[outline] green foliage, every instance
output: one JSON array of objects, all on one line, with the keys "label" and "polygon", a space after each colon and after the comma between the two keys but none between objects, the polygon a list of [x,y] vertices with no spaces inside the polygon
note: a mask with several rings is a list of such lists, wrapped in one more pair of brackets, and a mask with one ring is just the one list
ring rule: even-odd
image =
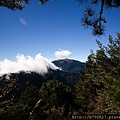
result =
[{"label": "green foliage", "polygon": [[[65,86],[64,84],[56,80],[48,80],[47,82],[42,84],[41,88],[38,88],[34,86],[31,87],[27,87],[22,93],[18,101],[14,102],[13,104],[9,105],[9,108],[7,109],[6,116],[5,116],[0,119],[10,120],[14,120],[19,119],[17,120],[40,119],[54,119],[58,117],[59,119],[63,119],[61,118],[64,117],[68,116],[68,113],[73,109],[74,101],[73,94],[70,88],[70,87]],[[5,108],[2,112],[2,116],[3,115]],[[7,100],[6,102],[8,103]]]},{"label": "green foliage", "polygon": [[11,118],[11,120],[15,119],[14,120],[18,119],[22,120],[23,119],[28,119],[30,115],[30,113],[34,107],[36,103],[39,99],[39,94],[37,93],[39,93],[37,88],[33,86],[34,87],[26,88],[26,89],[22,94],[20,98],[19,97],[19,101],[12,106],[10,108],[8,118],[10,120]]},{"label": "green foliage", "polygon": [[[28,4],[29,2],[29,0],[0,0],[0,6],[5,7],[12,10],[22,10],[25,6],[24,2],[25,3]],[[45,4],[48,0],[38,0],[41,4]]]},{"label": "green foliage", "polygon": [[118,32],[117,34],[118,36],[119,37],[114,40],[113,39],[110,35],[109,39],[109,43],[107,47],[103,46],[99,41],[97,41],[98,47],[99,45],[99,51],[98,49],[95,55],[92,50],[91,54],[88,56],[88,60],[85,67],[85,74],[82,74],[80,80],[76,86],[76,101],[81,107],[82,111],[87,113],[102,114],[106,113],[107,114],[120,114],[120,101],[119,97],[120,91],[120,35]]},{"label": "green foliage", "polygon": [[6,7],[13,10],[19,10],[17,9],[22,10],[24,6],[24,2],[28,4],[29,0],[1,0],[0,2],[0,6]]},{"label": "green foliage", "polygon": [[[0,115],[0,119],[7,120],[17,120],[15,119],[22,120],[41,119],[43,120],[48,119],[52,119],[52,120],[57,118],[61,120],[64,119],[71,119],[70,115],[89,114],[120,114],[120,34],[117,32],[117,37],[114,41],[110,35],[109,38],[109,43],[107,47],[103,46],[97,39],[98,49],[95,54],[91,49],[91,53],[88,57],[85,67],[85,71],[80,71],[80,79],[75,87],[75,96],[70,87],[66,86],[63,82],[67,83],[61,78],[64,78],[63,72],[53,71],[51,70],[49,71],[51,74],[45,76],[45,78],[41,77],[34,73],[24,75],[26,73],[20,73],[17,77],[13,75],[9,76],[10,79],[5,79],[6,75],[0,78],[0,83],[1,90],[0,88],[1,99],[0,108],[1,106]],[[17,92],[17,87],[19,87],[19,92],[21,89],[22,93],[18,97],[15,97]],[[54,76],[60,80],[47,80],[47,77],[52,78],[54,72]],[[67,81],[71,81],[71,77],[67,77]],[[62,77],[59,78],[60,73]],[[37,87],[33,86],[36,85]],[[17,100],[14,99],[17,98]]]},{"label": "green foliage", "polygon": [[[103,35],[106,30],[105,27],[105,23],[107,22],[105,16],[102,16],[105,14],[103,14],[106,9],[111,8],[116,8],[120,7],[120,1],[118,0],[77,0],[80,4],[82,3],[86,3],[88,7],[86,7],[83,13],[83,17],[81,21],[83,26],[86,28],[91,27],[92,29],[92,34],[96,36],[96,35],[100,36],[98,35]],[[99,10],[97,6],[97,10],[96,8],[96,4],[98,7],[99,4]]]},{"label": "green foliage", "polygon": [[[63,106],[65,110],[64,113],[66,114],[70,111],[68,111],[71,104],[72,105],[74,101],[73,102],[73,97],[72,92],[70,88],[65,86],[64,84],[56,80],[49,80],[51,81],[47,81],[46,83],[43,83],[39,92],[42,99],[42,103],[44,104],[43,107],[44,110],[48,110],[52,108],[52,107],[59,108],[57,107],[61,107]],[[65,113],[66,111],[67,113]]]}]

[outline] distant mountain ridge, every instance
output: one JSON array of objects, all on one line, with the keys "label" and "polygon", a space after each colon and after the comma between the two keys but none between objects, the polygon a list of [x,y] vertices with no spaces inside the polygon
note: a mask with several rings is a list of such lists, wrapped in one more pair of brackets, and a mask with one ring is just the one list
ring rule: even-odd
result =
[{"label": "distant mountain ridge", "polygon": [[59,60],[53,61],[54,64],[59,67],[63,69],[61,70],[56,70],[48,69],[48,72],[46,74],[42,75],[38,74],[40,73],[32,72],[28,72],[22,71],[18,73],[5,74],[1,76],[0,77],[0,101],[4,101],[14,99],[14,100],[18,100],[21,94],[25,89],[30,87],[35,86],[39,88],[40,88],[43,82],[47,82],[49,80],[59,80],[57,81],[61,82],[67,86],[71,86],[69,87],[74,88],[74,85],[78,82],[80,74],[80,70],[84,70],[84,63],[74,60],[66,59],[62,59],[64,60]]},{"label": "distant mountain ridge", "polygon": [[47,81],[48,80],[59,80],[57,81],[61,82],[67,86],[71,86],[69,87],[73,88],[75,84],[76,84],[79,79],[79,74],[77,73],[63,72],[65,71],[55,70],[49,69],[47,74],[46,74],[43,76],[37,73],[33,72],[25,73],[27,72],[22,71],[18,73],[12,73],[8,75],[9,74],[6,74],[0,77],[0,101],[10,100],[14,96],[15,99],[19,99],[20,96],[22,92],[23,91],[27,88],[30,87],[35,86],[39,88],[41,87],[42,83]]},{"label": "distant mountain ridge", "polygon": [[78,60],[69,59],[65,58],[67,59],[61,59],[53,61],[53,62],[56,66],[61,68],[63,71],[68,72],[75,73],[79,73],[81,69],[83,72],[84,70],[85,63],[83,62],[78,61]]}]

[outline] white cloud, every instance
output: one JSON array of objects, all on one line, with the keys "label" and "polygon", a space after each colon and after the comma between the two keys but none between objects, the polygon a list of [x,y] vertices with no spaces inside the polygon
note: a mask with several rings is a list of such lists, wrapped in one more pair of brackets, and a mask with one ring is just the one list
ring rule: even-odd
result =
[{"label": "white cloud", "polygon": [[37,54],[34,58],[30,56],[25,56],[22,54],[18,54],[16,57],[16,61],[11,61],[7,59],[6,59],[2,61],[0,61],[0,74],[4,74],[15,73],[21,71],[29,71],[36,72],[42,74],[49,72],[47,71],[49,70],[46,68],[50,68],[55,70],[56,69],[60,69],[57,67],[47,59],[42,56],[40,52],[39,54]]},{"label": "white cloud", "polygon": [[59,49],[61,50],[55,52],[55,56],[58,58],[67,57],[72,54],[69,50],[63,50]]}]

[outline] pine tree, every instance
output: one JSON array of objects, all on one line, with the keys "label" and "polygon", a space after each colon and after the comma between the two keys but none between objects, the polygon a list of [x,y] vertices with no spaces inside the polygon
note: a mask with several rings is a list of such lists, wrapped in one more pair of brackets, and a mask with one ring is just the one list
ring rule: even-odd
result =
[{"label": "pine tree", "polygon": [[49,80],[45,83],[43,83],[39,92],[40,95],[42,99],[43,109],[45,110],[49,110],[54,107],[57,109],[58,108],[63,106],[64,110],[64,114],[66,114],[67,115],[69,111],[70,106],[72,105],[74,101],[73,102],[73,97],[72,92],[70,88],[65,86],[64,84],[56,80]]},{"label": "pine tree", "polygon": [[[120,34],[118,33],[117,32],[118,39],[117,37],[114,41],[113,39],[110,35],[109,38],[109,43],[107,47],[103,46],[99,41],[97,41],[98,47],[99,45],[99,50],[96,51],[96,53],[95,55],[92,51],[88,58],[85,69],[85,73],[80,80],[77,86],[76,87],[76,99],[77,103],[83,106],[82,108],[83,112],[90,113],[101,113],[101,114],[105,113],[107,114],[112,113],[112,114],[116,113],[116,114],[120,113],[120,101],[119,97],[120,93]],[[84,111],[83,107],[86,106],[86,108]]]}]

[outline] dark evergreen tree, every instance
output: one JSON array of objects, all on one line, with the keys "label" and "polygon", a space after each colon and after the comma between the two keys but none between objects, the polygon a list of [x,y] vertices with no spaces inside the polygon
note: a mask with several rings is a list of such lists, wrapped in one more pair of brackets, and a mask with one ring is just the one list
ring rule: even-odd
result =
[{"label": "dark evergreen tree", "polygon": [[22,119],[27,120],[29,118],[30,114],[32,111],[35,105],[40,98],[38,88],[33,86],[32,87],[26,88],[26,89],[22,94],[18,101],[19,102],[14,103],[13,105],[9,107],[9,112],[6,118],[4,119],[8,120],[6,119],[11,120],[17,120],[15,119],[24,120]]},{"label": "dark evergreen tree", "polygon": [[76,87],[76,99],[77,103],[81,106],[82,111],[88,113],[99,113],[104,114],[102,113],[111,114],[120,114],[120,101],[118,95],[119,97],[120,91],[120,35],[118,32],[118,39],[117,37],[114,41],[113,39],[110,35],[109,39],[109,43],[107,47],[103,46],[99,41],[97,41],[98,47],[99,45],[99,50],[96,51],[96,53],[95,55],[92,51],[91,53],[86,64],[85,70],[85,74],[81,76],[80,80],[77,86]]},{"label": "dark evergreen tree", "polygon": [[47,81],[48,82],[42,84],[40,91],[41,92],[39,92],[42,99],[43,109],[47,111],[48,110],[52,111],[50,110],[54,107],[56,109],[62,110],[62,109],[64,110],[60,112],[63,112],[64,115],[67,115],[69,111],[71,106],[73,105],[74,101],[71,89],[68,87],[67,87],[62,83],[56,80],[51,80]]}]

